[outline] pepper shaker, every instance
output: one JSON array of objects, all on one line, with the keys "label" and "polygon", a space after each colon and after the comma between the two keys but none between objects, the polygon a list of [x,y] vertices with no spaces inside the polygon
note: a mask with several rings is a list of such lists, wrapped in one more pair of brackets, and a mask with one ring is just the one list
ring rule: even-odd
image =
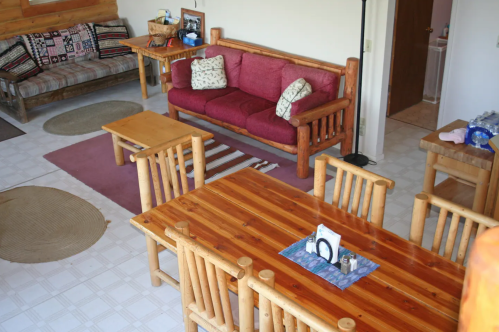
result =
[{"label": "pepper shaker", "polygon": [[344,255],[341,260],[341,273],[346,274],[348,274],[350,271],[351,273],[351,268],[350,257],[346,255]]}]

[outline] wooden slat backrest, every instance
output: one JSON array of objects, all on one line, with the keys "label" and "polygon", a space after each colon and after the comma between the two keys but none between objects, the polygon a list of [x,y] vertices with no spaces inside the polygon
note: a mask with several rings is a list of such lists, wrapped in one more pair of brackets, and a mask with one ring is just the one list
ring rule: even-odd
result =
[{"label": "wooden slat backrest", "polygon": [[[243,257],[238,260],[238,265],[226,260],[219,255],[187,236],[188,222],[176,223],[177,230],[170,227],[166,227],[165,234],[176,242],[179,267],[181,290],[188,290],[192,288],[192,292],[186,291],[182,296],[184,309],[192,321],[208,330],[225,331],[235,331],[232,309],[227,282],[228,277],[236,278],[238,282],[240,326],[239,331],[253,331],[253,292],[247,287],[247,281],[252,272],[252,260],[247,257]],[[186,326],[193,323],[189,321]]]},{"label": "wooden slat backrest", "polygon": [[[328,155],[324,154],[316,158],[315,163],[314,196],[324,201],[325,197],[325,188],[327,164],[331,165],[337,168],[335,184],[332,202],[333,205],[347,211],[350,209],[350,213],[358,216],[367,221],[372,198],[371,216],[370,221],[382,228],[383,222],[387,188],[392,190],[395,185],[394,181]],[[346,177],[342,196],[343,178],[346,172]],[[351,208],[350,203],[352,192],[352,187],[354,188]],[[365,186],[364,196],[361,204],[362,191]],[[355,186],[353,187],[354,175],[355,177]],[[341,198],[341,207],[340,204],[340,196]]]},{"label": "wooden slat backrest", "polygon": [[449,212],[453,214],[451,219],[443,256],[451,260],[457,238],[460,218],[466,219],[459,244],[456,260],[456,262],[463,266],[467,251],[473,226],[475,222],[479,224],[477,232],[477,236],[484,232],[486,229],[499,226],[499,221],[481,214],[442,198],[425,192],[423,192],[415,196],[410,235],[410,241],[418,245],[422,244],[427,209],[429,204],[439,207],[440,209],[437,225],[431,251],[439,253],[442,243],[444,232]]},{"label": "wooden slat backrest", "polygon": [[[149,210],[153,207],[149,171],[151,174],[156,206],[169,201],[173,198],[171,194],[172,190],[174,198],[178,197],[182,194],[189,192],[189,188],[186,167],[186,160],[192,158],[194,173],[195,189],[204,185],[204,170],[205,166],[204,147],[201,135],[196,133],[192,133],[159,145],[131,155],[131,160],[137,162],[137,168],[142,208],[143,213]],[[192,153],[184,155],[185,148],[192,145]],[[159,173],[157,163],[159,163]],[[177,165],[179,170],[177,175]]]},{"label": "wooden slat backrest", "polygon": [[264,270],[259,273],[259,279],[251,276],[248,281],[249,288],[254,290],[259,296],[259,320],[260,332],[305,332],[309,331],[314,332],[335,332],[340,331],[351,332],[355,332],[356,328],[353,320],[346,318],[340,320],[337,328],[329,324],[302,306],[298,304],[280,292],[274,289],[275,279],[275,273],[269,270]]}]

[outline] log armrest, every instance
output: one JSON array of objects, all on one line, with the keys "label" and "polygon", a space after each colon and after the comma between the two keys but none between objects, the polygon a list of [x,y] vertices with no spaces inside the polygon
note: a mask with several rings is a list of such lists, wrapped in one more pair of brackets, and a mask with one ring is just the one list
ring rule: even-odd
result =
[{"label": "log armrest", "polygon": [[301,113],[296,115],[292,116],[289,122],[295,127],[299,127],[320,119],[324,117],[328,116],[345,108],[349,106],[350,102],[349,98],[342,98],[332,101],[310,110]]},{"label": "log armrest", "polygon": [[172,82],[172,73],[170,72],[166,73],[164,73],[160,75],[160,81],[164,84],[171,82]]},{"label": "log armrest", "polygon": [[12,82],[16,82],[20,81],[20,78],[13,74],[9,72],[2,70],[0,70],[0,79],[5,79]]}]

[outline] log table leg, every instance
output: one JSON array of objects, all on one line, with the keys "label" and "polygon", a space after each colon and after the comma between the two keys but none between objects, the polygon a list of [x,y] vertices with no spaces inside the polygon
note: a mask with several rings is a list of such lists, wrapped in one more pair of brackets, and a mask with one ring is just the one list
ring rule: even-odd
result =
[{"label": "log table leg", "polygon": [[[164,68],[166,68],[166,64],[165,61],[159,61],[159,73],[160,75],[164,73]],[[165,83],[161,82],[161,85],[162,93],[166,93],[167,91],[167,87]]]},{"label": "log table leg", "polygon": [[[423,191],[424,191],[433,195],[435,182],[436,174],[436,169],[435,171],[434,166],[437,162],[438,154],[430,151],[428,151],[427,154],[426,166],[423,185]],[[428,208],[426,216],[428,217],[430,213],[430,208],[428,205]]]},{"label": "log table leg", "polygon": [[138,54],[138,59],[139,71],[140,81],[142,93],[142,98],[144,99],[148,99],[147,86],[145,69],[144,60],[143,54],[139,53]]},{"label": "log table leg", "polygon": [[119,145],[118,144],[119,141],[123,141],[120,137],[114,134],[112,134],[113,145],[115,157],[116,165],[121,166],[125,164],[124,157],[124,153],[123,148]]}]

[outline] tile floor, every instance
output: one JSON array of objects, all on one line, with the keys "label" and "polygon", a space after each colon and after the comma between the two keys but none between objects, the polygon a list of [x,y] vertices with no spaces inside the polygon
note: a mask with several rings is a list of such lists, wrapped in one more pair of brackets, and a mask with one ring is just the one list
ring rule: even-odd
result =
[{"label": "tile floor", "polygon": [[[42,130],[43,122],[56,115],[86,105],[106,100],[128,100],[143,104],[145,108],[161,113],[166,112],[166,96],[161,94],[159,87],[149,87],[150,99],[142,100],[138,82],[132,82],[98,92],[40,107],[30,113],[30,122],[22,126],[1,112],[1,117],[17,126],[28,134],[0,142],[0,191],[19,186],[35,185],[53,187],[67,191],[85,199],[98,208],[111,223],[103,236],[94,246],[75,256],[56,262],[37,264],[21,264],[0,260],[0,332],[37,331],[53,332],[66,331],[153,331],[176,332],[183,331],[179,293],[166,284],[158,288],[151,287],[148,273],[145,242],[141,233],[130,225],[128,221],[132,214],[80,182],[44,159],[44,154],[98,135],[102,132],[70,137],[50,135]],[[384,227],[404,238],[408,238],[414,195],[421,191],[424,172],[425,152],[418,149],[419,139],[428,134],[427,130],[387,118],[386,133],[385,160],[366,169],[391,178],[396,181],[395,189],[388,192]],[[291,159],[295,157],[253,140],[196,119],[209,128]],[[175,256],[164,251],[161,255],[161,263],[165,270],[174,275],[177,269]],[[334,180],[327,183],[327,200],[332,197]],[[428,226],[436,226],[436,212],[428,221]],[[340,151],[331,147],[326,153],[338,156]],[[424,245],[429,246],[431,239],[426,236]],[[442,181],[446,177],[439,174],[436,181]]]},{"label": "tile floor", "polygon": [[434,104],[427,102],[421,101],[421,102],[402,111],[391,116],[390,118],[396,120],[400,121],[433,131],[437,129],[438,116],[439,108],[440,104]]}]

